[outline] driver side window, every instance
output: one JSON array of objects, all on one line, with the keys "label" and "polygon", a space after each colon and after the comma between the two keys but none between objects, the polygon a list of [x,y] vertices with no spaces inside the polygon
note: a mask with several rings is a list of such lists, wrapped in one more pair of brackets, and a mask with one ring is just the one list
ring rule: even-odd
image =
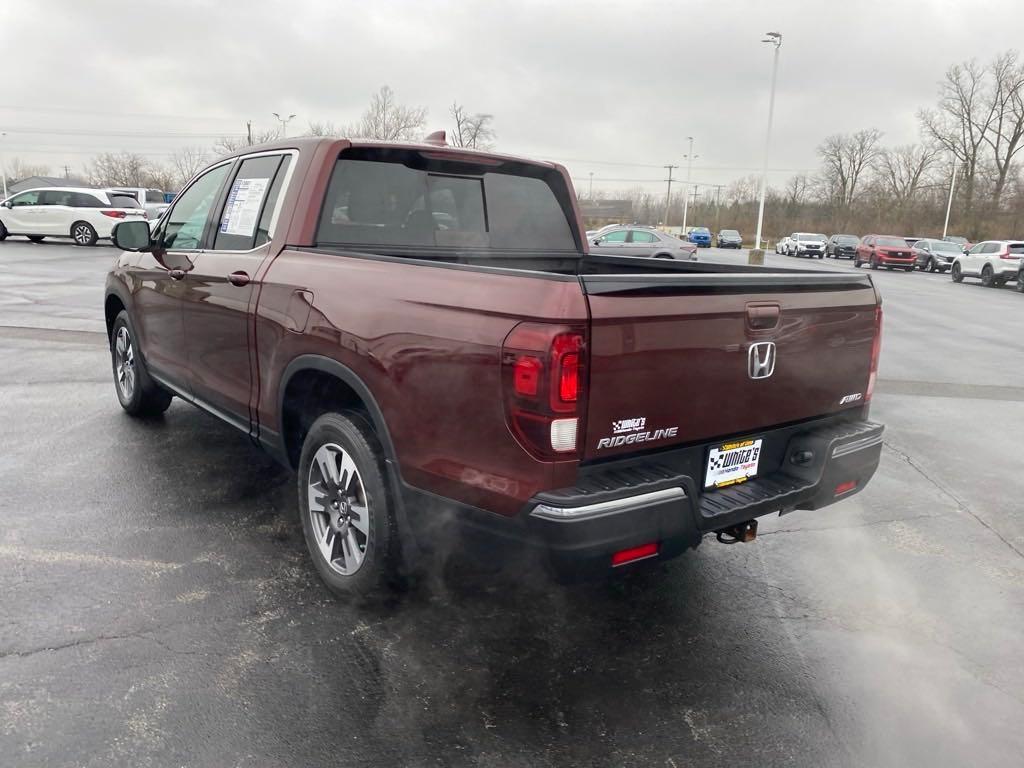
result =
[{"label": "driver side window", "polygon": [[15,196],[10,201],[12,206],[29,206],[38,204],[40,193],[39,191],[28,191]]},{"label": "driver side window", "polygon": [[614,231],[607,234],[601,238],[601,243],[622,243],[626,242],[627,230],[621,230],[619,231]]},{"label": "driver side window", "polygon": [[193,250],[201,248],[203,244],[203,236],[212,206],[231,166],[231,162],[215,167],[201,176],[175,200],[168,214],[163,219],[163,231],[158,238],[164,248],[180,250]]}]

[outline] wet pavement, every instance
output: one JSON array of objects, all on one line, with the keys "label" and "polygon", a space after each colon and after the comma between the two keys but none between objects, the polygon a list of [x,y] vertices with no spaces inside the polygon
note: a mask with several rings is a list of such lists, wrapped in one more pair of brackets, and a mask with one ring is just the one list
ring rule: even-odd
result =
[{"label": "wet pavement", "polygon": [[[13,766],[361,766],[365,765],[594,766],[1020,766],[1024,752],[1024,501],[1019,442],[1024,422],[1024,296],[927,274],[877,273],[886,309],[881,378],[872,413],[888,426],[882,465],[868,490],[825,510],[764,519],[756,543],[726,547],[712,541],[644,578],[601,585],[557,586],[530,572],[495,573],[452,561],[385,606],[359,607],[336,601],[322,588],[307,558],[295,509],[293,479],[228,427],[177,400],[160,422],[133,422],[117,406],[103,334],[102,285],[113,251],[7,240],[0,250],[0,762]],[[819,269],[836,265],[771,256],[768,262]]]}]

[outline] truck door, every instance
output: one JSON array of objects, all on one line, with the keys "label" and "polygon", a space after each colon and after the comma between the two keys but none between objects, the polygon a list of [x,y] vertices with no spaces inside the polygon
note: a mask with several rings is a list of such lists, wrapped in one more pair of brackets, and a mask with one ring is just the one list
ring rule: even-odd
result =
[{"label": "truck door", "polygon": [[249,407],[252,383],[251,363],[252,323],[260,269],[270,253],[272,231],[278,202],[291,160],[291,154],[277,152],[246,157],[239,164],[218,211],[207,248],[197,255],[187,279],[183,300],[184,327],[187,343],[191,385],[194,396],[246,431],[250,428]]}]

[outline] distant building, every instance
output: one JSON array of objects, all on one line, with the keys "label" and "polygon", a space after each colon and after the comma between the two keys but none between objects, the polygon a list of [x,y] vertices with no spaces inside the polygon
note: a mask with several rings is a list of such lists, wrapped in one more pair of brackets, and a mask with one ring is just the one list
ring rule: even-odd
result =
[{"label": "distant building", "polygon": [[631,200],[582,200],[578,203],[586,230],[595,229],[610,224],[622,224],[633,223],[633,205]]},{"label": "distant building", "polygon": [[25,190],[46,187],[77,187],[94,188],[94,185],[80,179],[72,177],[68,178],[60,177],[38,176],[31,176],[14,183],[8,183],[7,188],[9,196]]}]

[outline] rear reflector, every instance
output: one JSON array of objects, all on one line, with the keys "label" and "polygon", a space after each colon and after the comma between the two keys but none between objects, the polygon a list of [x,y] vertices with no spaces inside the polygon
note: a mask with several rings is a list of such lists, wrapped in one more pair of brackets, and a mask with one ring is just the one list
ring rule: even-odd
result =
[{"label": "rear reflector", "polygon": [[540,378],[543,367],[542,361],[535,357],[523,355],[516,358],[513,371],[514,390],[516,394],[522,396],[533,397],[537,395]]},{"label": "rear reflector", "polygon": [[124,219],[127,215],[126,211],[119,210],[102,210],[101,213],[106,216],[113,218]]},{"label": "rear reflector", "polygon": [[578,420],[577,418],[569,418],[565,419],[556,419],[551,422],[550,433],[551,448],[558,453],[575,451],[576,447]]},{"label": "rear reflector", "polygon": [[658,554],[658,543],[655,542],[619,551],[612,555],[612,567],[618,566],[655,556]]},{"label": "rear reflector", "polygon": [[847,481],[836,486],[834,492],[834,496],[838,496],[849,492],[853,490],[857,487],[857,481]]}]

